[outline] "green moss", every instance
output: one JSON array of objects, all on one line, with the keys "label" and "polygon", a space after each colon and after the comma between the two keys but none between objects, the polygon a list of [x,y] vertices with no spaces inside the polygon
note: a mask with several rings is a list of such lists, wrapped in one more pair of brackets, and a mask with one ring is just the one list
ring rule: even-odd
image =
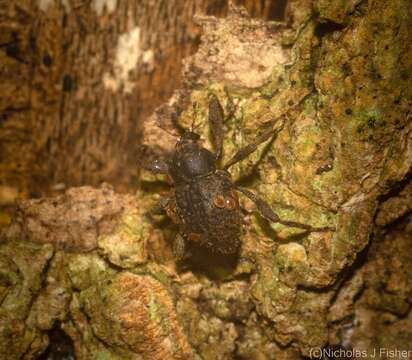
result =
[{"label": "green moss", "polygon": [[67,254],[67,272],[72,285],[76,289],[83,290],[99,282],[103,279],[111,274],[114,274],[114,270],[110,269],[107,263],[95,253],[90,253],[86,254]]},{"label": "green moss", "polygon": [[351,119],[352,128],[356,129],[356,133],[360,138],[362,140],[378,140],[380,136],[385,134],[385,127],[389,124],[385,118],[381,109],[379,108],[367,108],[356,111],[355,110]]},{"label": "green moss", "polygon": [[[279,65],[273,68],[270,81],[259,89],[261,96],[266,99],[270,99],[274,97],[279,91],[284,89],[290,86],[290,81],[288,75],[285,71],[285,67],[283,65]],[[290,34],[293,36],[295,34]]]},{"label": "green moss", "polygon": [[146,242],[150,235],[151,227],[149,223],[144,219],[144,215],[136,210],[137,211],[130,212],[123,214],[114,231],[108,235],[100,236],[98,240],[99,251],[101,255],[108,259],[111,263],[124,268],[131,268],[144,263],[147,261],[147,253]]}]

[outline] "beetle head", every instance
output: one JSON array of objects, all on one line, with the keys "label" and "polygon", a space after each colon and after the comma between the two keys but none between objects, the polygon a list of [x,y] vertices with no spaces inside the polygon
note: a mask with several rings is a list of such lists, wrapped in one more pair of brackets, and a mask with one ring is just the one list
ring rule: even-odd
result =
[{"label": "beetle head", "polygon": [[200,135],[192,131],[190,131],[186,130],[181,137],[177,145],[178,147],[180,144],[187,143],[195,143],[199,142],[200,138]]}]

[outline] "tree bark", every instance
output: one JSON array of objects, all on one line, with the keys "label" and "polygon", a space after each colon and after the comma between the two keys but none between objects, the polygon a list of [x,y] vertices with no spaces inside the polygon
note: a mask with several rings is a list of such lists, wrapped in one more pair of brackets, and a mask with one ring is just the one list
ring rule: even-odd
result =
[{"label": "tree bark", "polygon": [[217,13],[224,11],[224,6],[203,1],[80,1],[19,1],[2,1],[0,16],[2,20],[1,58],[2,100],[0,110],[3,118],[1,132],[2,140],[2,184],[17,189],[16,194],[36,196],[49,193],[56,187],[90,184],[98,185],[103,181],[109,181],[121,189],[132,186],[136,175],[136,157],[141,135],[141,123],[156,107],[166,100],[180,83],[182,59],[194,51],[199,37],[199,29],[192,21],[193,14],[206,8]]},{"label": "tree bark", "polygon": [[[278,135],[230,170],[235,180],[262,196],[282,219],[336,229],[309,233],[296,228],[266,222],[246,199],[241,199],[245,220],[241,254],[234,265],[201,261],[204,254],[177,266],[170,249],[176,229],[162,217],[150,223],[144,215],[168,185],[160,185],[164,178],[141,171],[137,195],[116,194],[110,186],[74,188],[57,197],[21,202],[10,226],[3,231],[0,246],[0,354],[14,358],[36,359],[43,352],[61,351],[56,344],[66,344],[67,353],[75,351],[77,359],[97,357],[113,359],[298,359],[323,356],[343,356],[332,351],[356,350],[370,358],[381,349],[408,350],[412,342],[411,319],[411,181],[412,145],[410,110],[412,98],[409,88],[411,64],[409,34],[412,28],[408,0],[359,1],[288,0],[271,13],[262,1],[259,14],[266,19],[285,18],[281,23],[249,18],[242,9],[231,7],[225,19],[212,16],[197,18],[203,28],[201,46],[185,64],[179,92],[166,102],[174,86],[163,88],[163,80],[172,72],[149,60],[167,49],[176,54],[176,66],[193,48],[178,51],[155,30],[155,42],[147,31],[155,18],[140,17],[153,5],[159,20],[179,9],[181,2],[163,3],[106,2],[105,11],[94,2],[84,5],[71,2],[46,7],[36,22],[30,19],[34,4],[14,6],[16,25],[8,24],[2,40],[9,69],[19,68],[22,78],[9,82],[3,104],[16,104],[8,108],[5,129],[30,117],[30,122],[11,132],[30,149],[34,146],[25,131],[33,128],[38,150],[24,153],[24,166],[53,155],[54,162],[42,161],[46,169],[36,169],[46,183],[91,184],[122,177],[116,184],[128,187],[138,143],[170,153],[175,141],[172,117],[183,127],[194,126],[208,147],[207,101],[212,93],[218,97],[227,116],[225,124],[224,161],[261,131],[285,123]],[[23,35],[23,23],[32,26],[22,41],[14,40],[12,25]],[[2,145],[12,157],[6,167],[20,159],[12,144]],[[19,169],[7,172],[9,181],[24,181]],[[135,123],[136,113],[143,119],[161,102],[161,108],[144,122]],[[191,18],[195,5],[187,2],[181,11]],[[211,2],[215,13],[225,12],[225,7]],[[36,62],[26,60],[27,53],[36,53]],[[141,90],[158,81],[152,93]],[[380,358],[394,358],[385,350]]]}]

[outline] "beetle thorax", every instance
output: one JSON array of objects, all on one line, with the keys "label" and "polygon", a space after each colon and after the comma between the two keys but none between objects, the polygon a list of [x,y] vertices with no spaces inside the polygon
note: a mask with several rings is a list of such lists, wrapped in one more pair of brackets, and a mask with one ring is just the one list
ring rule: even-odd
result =
[{"label": "beetle thorax", "polygon": [[173,179],[176,183],[181,182],[189,182],[197,178],[209,175],[216,171],[215,156],[210,151],[203,147],[202,147],[196,142],[188,141],[190,142],[183,142],[178,145],[172,159],[172,162],[170,172]]}]

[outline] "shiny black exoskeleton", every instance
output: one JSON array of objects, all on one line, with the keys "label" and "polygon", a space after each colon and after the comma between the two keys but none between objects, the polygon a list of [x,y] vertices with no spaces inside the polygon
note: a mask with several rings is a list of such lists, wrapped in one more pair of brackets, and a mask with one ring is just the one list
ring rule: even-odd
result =
[{"label": "shiny black exoskeleton", "polygon": [[218,165],[221,159],[223,140],[223,123],[224,119],[223,110],[217,98],[212,95],[209,105],[209,121],[215,154],[200,145],[200,136],[192,131],[185,131],[177,143],[173,154],[170,159],[153,161],[145,167],[154,172],[167,174],[172,178],[175,188],[170,197],[162,199],[157,206],[157,210],[166,210],[167,214],[179,225],[179,234],[176,238],[174,245],[174,254],[179,260],[185,257],[187,247],[191,245],[207,249],[214,253],[226,255],[234,255],[238,253],[241,243],[240,239],[242,218],[237,193],[239,191],[253,201],[262,215],[270,221],[301,228],[308,231],[325,229],[315,229],[308,225],[282,220],[275,214],[267,203],[255,194],[234,184],[228,171],[231,166],[247,157],[256,150],[257,146],[277,134],[283,128],[271,129],[263,133],[252,143],[242,148],[219,170]]}]

